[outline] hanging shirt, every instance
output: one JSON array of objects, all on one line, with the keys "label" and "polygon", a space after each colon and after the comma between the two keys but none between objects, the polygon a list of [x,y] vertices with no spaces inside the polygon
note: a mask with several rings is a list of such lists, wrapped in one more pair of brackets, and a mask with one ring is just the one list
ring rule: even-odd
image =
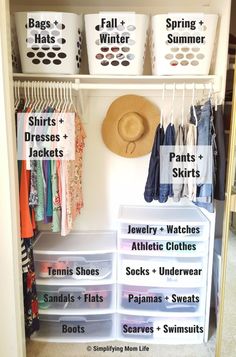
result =
[{"label": "hanging shirt", "polygon": [[223,113],[223,109],[222,105],[217,105],[217,111],[214,107],[213,114],[215,131],[215,135],[213,132],[213,137],[215,141],[214,146],[215,170],[214,175],[215,173],[215,181],[214,198],[218,200],[225,200],[225,187],[226,165],[226,156],[225,141],[224,130]]},{"label": "hanging shirt", "polygon": [[[181,198],[182,197],[184,184],[173,184],[173,199],[175,202],[179,202]],[[182,146],[184,145],[184,130],[182,125],[179,125],[177,130],[176,137],[176,141],[175,145]],[[177,153],[181,155],[181,153],[180,148],[176,149],[178,150]],[[178,168],[180,166],[179,164]]]},{"label": "hanging shirt", "polygon": [[159,199],[160,177],[160,146],[163,145],[164,137],[164,127],[159,124],[156,130],[154,141],[150,158],[148,174],[144,193],[144,198],[146,202],[151,202],[154,200],[152,199],[157,200]]},{"label": "hanging shirt", "polygon": [[61,227],[60,220],[60,213],[61,211],[59,191],[58,183],[57,170],[57,163],[55,160],[51,160],[51,175],[52,195],[53,210],[52,225],[52,231],[55,232],[60,232]]},{"label": "hanging shirt", "polygon": [[[213,142],[212,133],[213,129],[212,126],[213,122],[212,109],[210,99],[205,104],[201,106],[202,105],[195,106],[195,109],[197,121],[197,145],[201,145],[204,146],[208,145],[213,147]],[[197,190],[195,204],[206,209],[210,212],[213,212],[213,187],[214,165],[214,160],[212,155],[212,166],[206,164],[204,168],[209,172],[204,172],[203,174],[206,178],[212,176],[212,184],[207,183],[197,185]],[[193,109],[191,106],[191,119],[190,117],[191,122],[195,124],[196,120],[193,114]]]},{"label": "hanging shirt", "polygon": [[44,197],[45,193],[44,186],[45,186],[44,181],[42,166],[42,160],[41,160],[37,162],[37,173],[36,171],[37,177],[37,181],[36,179],[37,184],[38,202],[37,206],[35,208],[35,213],[36,221],[42,221],[44,218]]},{"label": "hanging shirt", "polygon": [[21,253],[22,267],[22,271],[23,273],[27,273],[28,271],[28,269],[30,262],[27,252],[27,249],[25,244],[25,240],[23,239],[21,239]]},{"label": "hanging shirt", "polygon": [[[173,197],[173,189],[172,184],[160,184],[160,189],[159,202],[161,203],[165,203],[168,199],[168,197]],[[173,124],[171,122],[167,127],[165,134],[163,145],[170,146],[176,145],[175,144],[175,129]]]},{"label": "hanging shirt", "polygon": [[[190,155],[196,155],[196,149],[195,151],[197,137],[196,139],[197,130],[195,125],[190,123],[189,123],[185,125],[184,126],[184,145],[185,145],[189,146],[187,150]],[[187,177],[189,178],[186,178],[183,191],[183,195],[187,197],[193,202],[196,198],[196,178],[192,177]],[[187,166],[188,170],[192,170],[193,166],[193,162],[190,162]]]},{"label": "hanging shirt", "polygon": [[60,184],[61,196],[61,235],[66,235],[69,233],[73,226],[74,221],[77,215],[80,214],[80,211],[83,206],[82,181],[82,167],[83,159],[84,141],[86,136],[81,122],[77,114],[75,117],[75,160],[61,161],[60,166],[60,176],[61,180]]},{"label": "hanging shirt", "polygon": [[[35,224],[34,214],[33,210],[31,210],[29,205],[30,187],[30,170],[27,170],[26,164],[26,160],[22,160],[21,164],[20,181],[19,185],[20,187],[19,197],[20,211],[21,236],[21,238],[32,238],[34,234]],[[25,112],[27,113],[31,112],[31,107],[27,108]],[[23,112],[22,115],[24,115]]]},{"label": "hanging shirt", "polygon": [[31,160],[30,163],[30,186],[29,203],[30,207],[35,208],[38,204],[38,200],[37,181],[37,169],[38,161],[36,160]]}]

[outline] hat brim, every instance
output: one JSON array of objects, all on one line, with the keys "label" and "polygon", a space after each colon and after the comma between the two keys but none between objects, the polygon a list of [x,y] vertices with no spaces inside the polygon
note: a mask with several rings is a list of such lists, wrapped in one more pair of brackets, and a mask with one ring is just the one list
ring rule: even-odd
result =
[{"label": "hat brim", "polygon": [[[160,113],[157,107],[144,97],[135,95],[125,95],[116,99],[111,105],[108,110],[102,125],[102,135],[104,143],[111,151],[120,156],[124,157],[133,158],[143,156],[148,154],[152,148],[156,128],[160,121]],[[144,134],[135,143],[133,152],[127,152],[127,141],[123,140],[118,131],[118,124],[120,119],[129,112],[135,112],[142,116],[144,120]]]}]

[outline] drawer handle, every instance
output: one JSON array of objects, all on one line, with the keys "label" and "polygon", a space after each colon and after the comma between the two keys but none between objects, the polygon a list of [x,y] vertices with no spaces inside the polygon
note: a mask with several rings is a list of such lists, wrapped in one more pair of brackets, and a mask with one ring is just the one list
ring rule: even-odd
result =
[{"label": "drawer handle", "polygon": [[76,287],[77,286],[73,287],[67,287],[69,288],[65,287],[62,287],[58,289],[58,292],[85,292],[86,290],[87,289],[80,287]]},{"label": "drawer handle", "polygon": [[69,317],[69,316],[67,317],[60,317],[59,320],[61,322],[72,322],[70,323],[75,322],[87,322],[87,319],[84,317],[77,316],[73,317]]},{"label": "drawer handle", "polygon": [[66,261],[71,262],[88,262],[86,258],[82,257],[70,256],[65,256],[58,258],[57,261],[60,262]]},{"label": "drawer handle", "polygon": [[87,318],[86,317],[78,316],[64,316],[59,318],[59,322],[72,322],[70,323],[77,322],[84,322],[91,323],[98,322],[111,321],[111,318],[102,318],[87,320]]}]

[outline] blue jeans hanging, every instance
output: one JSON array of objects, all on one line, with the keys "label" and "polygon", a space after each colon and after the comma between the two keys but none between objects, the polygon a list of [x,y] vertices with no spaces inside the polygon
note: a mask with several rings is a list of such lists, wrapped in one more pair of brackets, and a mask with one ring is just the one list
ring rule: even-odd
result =
[{"label": "blue jeans hanging", "polygon": [[[168,199],[168,197],[173,197],[173,188],[172,184],[160,184],[160,188],[159,201],[161,203],[165,203]],[[163,145],[167,145],[170,146],[175,145],[175,130],[174,125],[170,123],[167,127],[166,130],[165,134],[164,141]]]},{"label": "blue jeans hanging", "polygon": [[[215,135],[213,126],[213,122],[212,109],[210,100],[208,100],[203,106],[199,105],[195,106],[195,111],[197,119],[197,144],[202,146],[209,145],[214,149],[214,145]],[[213,181],[212,184],[197,184],[196,202],[193,202],[198,206],[206,209],[210,212],[214,212],[213,203]],[[190,121],[191,123],[196,124],[196,121],[193,107],[191,107],[190,114],[191,114]],[[212,176],[212,181],[214,174],[214,161],[212,158],[212,167],[208,167]]]}]

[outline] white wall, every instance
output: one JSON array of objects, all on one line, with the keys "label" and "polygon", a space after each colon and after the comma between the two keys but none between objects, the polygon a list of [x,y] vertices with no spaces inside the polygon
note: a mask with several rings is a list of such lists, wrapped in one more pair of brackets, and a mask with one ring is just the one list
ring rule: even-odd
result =
[{"label": "white wall", "polygon": [[[117,96],[124,94],[119,92],[111,94],[94,92],[90,98],[88,115],[86,119],[85,129],[87,134],[84,159],[83,187],[84,195],[84,207],[81,214],[77,220],[74,229],[86,230],[90,229],[95,230],[112,229],[116,229],[117,225],[118,209],[121,204],[138,205],[149,205],[144,200],[143,196],[148,170],[150,154],[139,158],[123,158],[111,152],[105,145],[102,140],[101,131],[102,122],[105,117],[108,107]],[[174,105],[174,116],[177,122],[181,122],[181,94],[181,90],[177,95]],[[146,97],[160,108],[163,103],[161,103],[161,93],[151,93]],[[171,110],[172,92],[168,90],[168,95],[164,104],[167,121]],[[186,97],[185,104],[186,121],[189,116],[189,110],[192,99],[192,93],[190,90],[190,96]],[[202,98],[203,91],[198,91],[197,98]],[[158,205],[157,200],[151,204]],[[174,202],[170,198],[169,203]]]}]

